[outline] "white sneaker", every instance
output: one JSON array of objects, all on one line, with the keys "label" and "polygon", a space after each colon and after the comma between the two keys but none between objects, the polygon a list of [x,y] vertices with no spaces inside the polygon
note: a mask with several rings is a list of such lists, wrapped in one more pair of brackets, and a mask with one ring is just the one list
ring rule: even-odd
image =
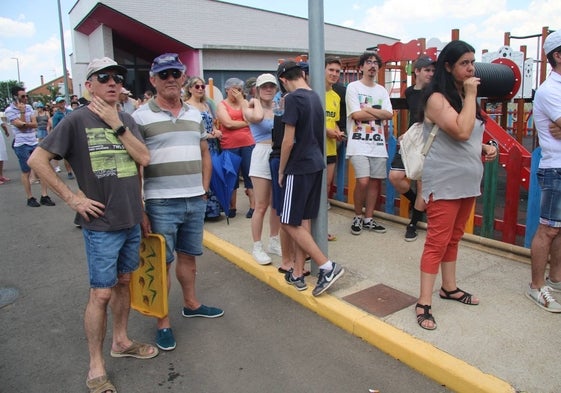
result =
[{"label": "white sneaker", "polygon": [[550,292],[551,288],[547,285],[545,285],[538,289],[533,289],[530,284],[526,292],[526,297],[527,297],[534,302],[541,308],[547,311],[555,313],[561,313],[561,305],[551,296]]},{"label": "white sneaker", "polygon": [[61,170],[60,166],[56,166],[55,168],[55,172],[58,173],[62,172],[61,171]]},{"label": "white sneaker", "polygon": [[546,285],[549,286],[552,291],[557,292],[561,292],[561,282],[552,282],[548,276],[546,279]]},{"label": "white sneaker", "polygon": [[278,236],[274,236],[269,238],[268,251],[269,253],[279,255],[277,256],[282,256],[282,252],[279,238]]},{"label": "white sneaker", "polygon": [[272,261],[269,255],[268,254],[264,252],[262,244],[260,241],[254,243],[253,250],[252,254],[257,263],[261,265],[266,265],[271,263]]}]

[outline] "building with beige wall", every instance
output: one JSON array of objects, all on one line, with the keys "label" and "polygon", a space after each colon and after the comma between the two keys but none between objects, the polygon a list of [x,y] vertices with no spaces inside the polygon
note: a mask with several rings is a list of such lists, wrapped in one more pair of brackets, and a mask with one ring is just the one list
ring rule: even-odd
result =
[{"label": "building with beige wall", "polygon": [[[138,96],[149,87],[148,72],[152,59],[161,53],[170,52],[178,53],[185,64],[189,75],[201,75],[206,79],[213,77],[215,85],[221,87],[226,79],[234,76],[243,79],[276,69],[278,59],[294,57],[308,52],[308,19],[215,0],[170,0],[161,5],[150,0],[125,1],[119,0],[78,0],[69,13],[74,52],[70,55],[75,94],[82,95],[87,65],[91,59],[106,56],[111,57],[128,69],[126,87]],[[325,54],[344,57],[355,57],[369,47],[397,42],[397,39],[326,23],[324,28]]]}]

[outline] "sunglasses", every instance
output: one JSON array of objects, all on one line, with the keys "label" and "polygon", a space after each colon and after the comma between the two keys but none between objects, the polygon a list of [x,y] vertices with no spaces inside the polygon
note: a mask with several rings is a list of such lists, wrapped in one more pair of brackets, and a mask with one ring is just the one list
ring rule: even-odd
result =
[{"label": "sunglasses", "polygon": [[23,99],[26,98],[24,99],[28,98],[28,95],[27,94],[23,95],[19,95],[18,97],[19,99]]},{"label": "sunglasses", "polygon": [[201,89],[203,90],[207,87],[204,85],[194,84],[196,85],[191,86],[196,89]]},{"label": "sunglasses", "polygon": [[182,75],[183,74],[180,70],[176,69],[167,69],[169,70],[165,70],[158,72],[158,75],[161,80],[166,80],[168,79],[170,74],[172,75],[174,79],[179,79]]},{"label": "sunglasses", "polygon": [[125,79],[124,75],[116,74],[102,73],[98,73],[97,75],[96,73],[97,81],[102,84],[108,83],[110,78],[112,78],[115,83],[119,84],[123,84]]}]

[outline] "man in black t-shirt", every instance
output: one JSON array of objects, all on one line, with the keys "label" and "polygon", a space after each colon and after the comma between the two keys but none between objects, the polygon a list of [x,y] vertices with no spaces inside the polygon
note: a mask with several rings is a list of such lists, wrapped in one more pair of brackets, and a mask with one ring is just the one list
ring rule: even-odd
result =
[{"label": "man in black t-shirt", "polygon": [[325,135],[324,122],[324,110],[319,97],[306,83],[303,70],[294,61],[288,61],[279,65],[277,76],[280,82],[289,93],[285,98],[285,109],[282,119],[284,126],[284,135],[281,147],[278,184],[284,188],[284,199],[281,216],[281,226],[296,244],[294,269],[287,272],[285,276],[286,281],[301,291],[308,288],[304,280],[304,265],[307,254],[319,265],[318,283],[311,294],[318,297],[346,272],[339,264],[332,261],[321,251],[310,233],[310,220],[318,216],[321,187],[324,166],[323,147]]},{"label": "man in black t-shirt", "polygon": [[[425,205],[420,192],[421,182],[417,181],[417,193],[410,188],[410,181],[406,176],[404,167],[399,150],[399,146],[396,146],[396,153],[392,162],[388,178],[396,191],[405,196],[413,205],[411,220],[407,227],[404,240],[410,242],[416,240],[417,236],[416,228],[417,222],[421,220]],[[409,110],[409,123],[408,128],[423,116],[420,116],[422,109],[421,105],[422,89],[429,84],[434,74],[436,61],[425,55],[421,55],[414,64],[415,81],[415,85],[409,86],[405,92],[405,97]]]}]

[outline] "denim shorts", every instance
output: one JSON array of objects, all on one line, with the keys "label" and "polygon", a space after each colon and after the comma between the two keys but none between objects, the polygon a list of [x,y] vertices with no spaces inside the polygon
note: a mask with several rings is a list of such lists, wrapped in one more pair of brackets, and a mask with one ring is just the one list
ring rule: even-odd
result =
[{"label": "denim shorts", "polygon": [[202,243],[203,239],[203,227],[207,201],[201,196],[187,198],[153,199],[145,200],[145,208],[149,218],[152,232],[164,236],[166,243],[166,261],[168,264],[173,262],[174,258],[174,251],[193,256],[197,256],[202,255],[203,251]]},{"label": "denim shorts", "polygon": [[561,227],[561,168],[540,168],[537,172],[538,183],[541,189],[540,222],[540,224],[557,228]]},{"label": "denim shorts", "polygon": [[44,139],[48,134],[48,133],[47,129],[40,129],[38,128],[36,132],[36,137],[39,139]]},{"label": "denim shorts", "polygon": [[18,159],[20,168],[22,173],[29,173],[32,169],[28,166],[27,162],[32,153],[38,145],[31,146],[26,144],[19,146],[13,148]]},{"label": "denim shorts", "polygon": [[137,269],[139,265],[139,254],[141,235],[140,225],[138,224],[130,228],[114,231],[95,231],[84,229],[82,230],[85,244],[85,248],[89,272],[90,288],[112,288],[118,283],[118,275],[122,274],[131,273]]}]

